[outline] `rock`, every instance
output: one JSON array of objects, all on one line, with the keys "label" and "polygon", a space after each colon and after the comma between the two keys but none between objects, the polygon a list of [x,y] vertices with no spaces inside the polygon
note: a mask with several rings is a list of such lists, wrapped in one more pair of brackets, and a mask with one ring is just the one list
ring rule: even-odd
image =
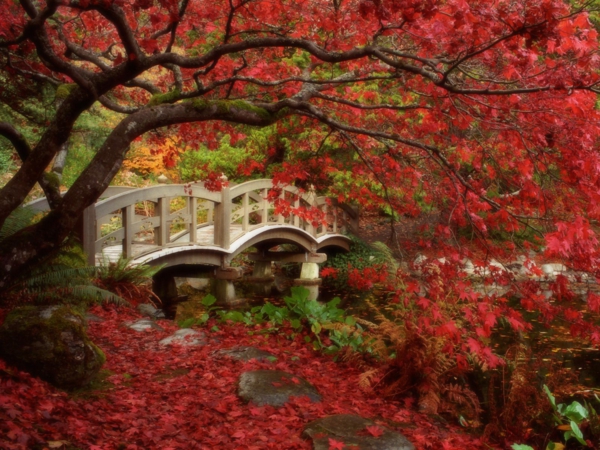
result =
[{"label": "rock", "polygon": [[194,289],[203,291],[209,288],[210,284],[210,278],[193,278],[189,277],[187,278],[183,278],[175,277],[175,281],[177,288],[184,286],[188,286]]},{"label": "rock", "polygon": [[473,275],[475,271],[475,267],[473,263],[470,259],[466,258],[464,258],[461,262],[462,266],[462,270],[469,275]]},{"label": "rock", "polygon": [[104,322],[104,319],[96,315],[90,313],[86,313],[85,316],[86,323],[87,322]]},{"label": "rock", "polygon": [[161,318],[165,318],[165,315],[163,311],[154,307],[152,304],[141,304],[139,305],[138,306],[138,311],[145,316],[155,319]]},{"label": "rock", "polygon": [[233,359],[243,361],[248,361],[252,359],[261,360],[271,360],[276,357],[270,352],[253,347],[235,347],[228,349],[223,349],[217,352],[218,356],[219,355],[227,356]]},{"label": "rock", "polygon": [[151,319],[140,319],[134,322],[128,322],[124,324],[129,328],[139,332],[144,331],[149,329],[153,329],[162,330],[162,328]]},{"label": "rock", "polygon": [[206,342],[204,334],[196,331],[189,328],[184,328],[177,331],[172,335],[159,341],[159,345],[168,345],[174,343],[186,346],[193,346],[204,345]]},{"label": "rock", "polygon": [[498,270],[503,272],[506,271],[506,267],[501,263],[498,261],[494,259],[493,259],[489,262],[488,267],[493,268],[495,269],[493,270]]},{"label": "rock", "polygon": [[551,277],[555,277],[557,275],[562,274],[567,271],[567,267],[565,265],[557,263],[547,263],[549,264],[544,264],[540,267],[545,276]]},{"label": "rock", "polygon": [[282,371],[268,370],[259,370],[255,371],[245,372],[241,374],[238,385],[238,394],[244,401],[251,401],[257,405],[269,405],[277,407],[283,406],[293,396],[306,396],[314,402],[320,402],[321,398],[315,388],[304,379]]},{"label": "rock", "polygon": [[104,353],[88,339],[85,329],[86,323],[82,316],[67,306],[24,306],[15,309],[9,313],[0,329],[0,353],[6,360],[27,371],[61,388],[72,389],[86,385],[99,370],[105,361]]},{"label": "rock", "polygon": [[428,258],[425,255],[419,254],[415,259],[413,263],[414,266],[417,267],[421,266],[426,262]]},{"label": "rock", "polygon": [[[358,448],[362,450],[415,450],[414,445],[407,440],[402,434],[392,431],[385,427],[377,425],[372,421],[356,415],[346,414],[340,414],[316,420],[306,425],[303,435],[313,440],[313,446],[315,450],[328,450],[330,447],[329,440],[330,438],[345,444],[344,448]],[[368,431],[366,427],[372,427],[375,426],[375,434],[382,433],[377,437]]]}]

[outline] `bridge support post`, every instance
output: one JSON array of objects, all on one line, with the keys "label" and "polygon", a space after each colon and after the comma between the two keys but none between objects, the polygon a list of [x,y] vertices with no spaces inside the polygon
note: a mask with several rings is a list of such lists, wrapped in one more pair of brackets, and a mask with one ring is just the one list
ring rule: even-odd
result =
[{"label": "bridge support post", "polygon": [[301,275],[299,279],[295,279],[293,284],[297,286],[302,286],[310,290],[309,299],[315,300],[318,298],[319,286],[322,280],[319,277],[319,263],[324,263],[327,259],[326,253],[313,253],[307,252],[303,253],[295,252],[264,252],[260,253],[251,253],[247,257],[254,262],[254,269],[253,278],[260,274],[264,276],[268,274],[271,275],[271,261],[302,263]]},{"label": "bridge support post", "polygon": [[274,280],[274,276],[272,270],[272,261],[261,261],[259,260],[254,262],[253,268],[253,272],[251,277],[244,278],[245,283],[247,283],[254,294],[266,296],[270,295]]},{"label": "bridge support post", "polygon": [[242,274],[241,268],[229,267],[225,267],[223,268],[218,268],[215,272],[215,276],[212,288],[213,294],[217,300],[217,305],[230,306],[234,306],[240,303],[237,298],[235,293],[235,289],[233,281],[241,278]]},{"label": "bridge support post", "polygon": [[301,286],[306,288],[309,292],[308,300],[317,300],[319,293],[319,287],[322,281],[319,277],[319,265],[315,262],[303,262],[302,265],[301,274],[299,279],[295,279],[293,283],[296,286]]}]

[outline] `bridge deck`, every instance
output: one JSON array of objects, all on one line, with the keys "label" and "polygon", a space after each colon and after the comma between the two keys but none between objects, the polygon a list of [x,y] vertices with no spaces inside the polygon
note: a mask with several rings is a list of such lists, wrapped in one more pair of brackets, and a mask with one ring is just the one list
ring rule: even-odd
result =
[{"label": "bridge deck", "polygon": [[[96,253],[96,264],[101,265],[118,261],[122,254],[122,245],[119,243],[118,245],[108,246],[103,249],[101,253]],[[145,243],[141,241],[135,241],[132,246],[132,259],[135,260],[143,256],[157,251],[165,247],[156,245],[152,242]],[[196,245],[209,247],[214,245],[214,225],[208,225],[197,229],[196,237]],[[241,225],[235,224],[230,224],[230,235],[233,242],[244,234]],[[191,242],[188,233],[185,233],[172,241],[171,245],[174,246]]]}]

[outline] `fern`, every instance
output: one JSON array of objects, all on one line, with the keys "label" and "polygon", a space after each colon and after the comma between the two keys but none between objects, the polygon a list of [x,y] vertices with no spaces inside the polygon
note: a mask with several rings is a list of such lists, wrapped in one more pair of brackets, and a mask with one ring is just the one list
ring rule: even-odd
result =
[{"label": "fern", "polygon": [[376,368],[375,369],[371,369],[364,372],[359,375],[358,384],[361,389],[365,391],[371,391],[376,384],[379,380],[380,376],[380,369]]},{"label": "fern", "polygon": [[395,273],[399,269],[399,265],[398,261],[394,256],[392,250],[384,242],[377,241],[371,244],[371,245],[376,252],[375,258],[378,262],[386,265],[390,268],[389,271],[391,273]]},{"label": "fern", "polygon": [[111,262],[105,261],[98,268],[98,277],[104,284],[109,285],[115,283],[130,283],[136,285],[146,284],[152,277],[164,267],[164,265],[152,266],[140,264],[136,265],[131,264],[132,259],[120,257],[116,262]]},{"label": "fern", "polygon": [[118,295],[93,285],[92,280],[99,270],[95,267],[71,268],[60,265],[48,265],[36,270],[34,274],[27,277],[18,285],[13,288],[13,294],[19,297],[28,298],[33,302],[38,303],[113,303],[119,305],[129,305],[129,303]]},{"label": "fern", "polygon": [[479,418],[482,412],[479,400],[474,392],[470,388],[453,383],[448,383],[443,386],[442,393],[443,397],[441,409],[452,413],[464,413],[460,416],[466,416],[472,419],[470,425],[474,427],[479,425]]}]

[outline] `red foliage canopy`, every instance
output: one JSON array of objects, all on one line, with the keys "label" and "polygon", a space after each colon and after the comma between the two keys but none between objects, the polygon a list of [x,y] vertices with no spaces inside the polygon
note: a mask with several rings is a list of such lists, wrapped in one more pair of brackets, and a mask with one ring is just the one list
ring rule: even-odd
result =
[{"label": "red foliage canopy", "polygon": [[[572,260],[575,268],[598,272],[598,243],[593,225],[600,217],[600,158],[597,149],[600,128],[596,106],[599,61],[596,31],[584,6],[561,0],[502,1],[332,0],[239,0],[46,0],[0,0],[0,67],[2,103],[27,115],[19,96],[32,97],[32,87],[55,86],[64,98],[54,115],[47,118],[40,141],[30,144],[10,123],[0,122],[0,135],[9,138],[25,162],[0,193],[0,223],[20,205],[73,130],[75,121],[96,102],[126,115],[105,140],[93,160],[63,199],[55,197],[51,183],[44,184],[54,209],[43,221],[0,245],[0,287],[55,248],[74,227],[83,209],[97,199],[116,173],[132,141],[152,129],[177,126],[181,141],[191,146],[205,142],[210,149],[225,132],[242,142],[249,126],[274,128],[273,139],[262,148],[264,161],[280,152],[273,147],[285,139],[283,170],[274,173],[280,183],[314,184],[344,200],[389,206],[398,214],[412,216],[435,209],[442,220],[432,236],[447,245],[453,261],[463,256],[456,250],[472,235],[498,254],[514,252],[522,234],[547,235],[548,252]],[[540,304],[533,288],[525,301]],[[459,298],[471,298],[462,289]]]}]

